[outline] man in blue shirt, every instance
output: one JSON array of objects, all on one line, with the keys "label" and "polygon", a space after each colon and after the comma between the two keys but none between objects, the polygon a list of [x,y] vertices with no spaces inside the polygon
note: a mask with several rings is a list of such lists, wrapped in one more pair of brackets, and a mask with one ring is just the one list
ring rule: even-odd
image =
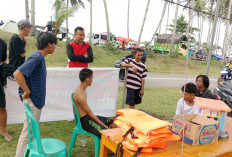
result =
[{"label": "man in blue shirt", "polygon": [[[24,103],[25,103],[29,104],[37,121],[39,121],[41,113],[41,111],[45,104],[46,88],[46,73],[47,75],[45,60],[44,58],[49,54],[51,54],[54,52],[57,41],[56,37],[51,33],[42,33],[38,36],[37,41],[37,45],[38,51],[34,52],[28,59],[25,63],[20,66],[14,73],[14,76],[16,80],[20,87],[19,92],[19,94]],[[24,153],[28,140],[27,122],[25,117],[24,125],[23,129],[19,138],[16,153],[16,157],[22,157]]]}]

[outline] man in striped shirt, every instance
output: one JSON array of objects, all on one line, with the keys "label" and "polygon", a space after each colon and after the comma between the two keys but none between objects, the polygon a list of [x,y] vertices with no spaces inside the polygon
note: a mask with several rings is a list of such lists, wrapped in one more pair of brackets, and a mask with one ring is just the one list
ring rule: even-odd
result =
[{"label": "man in striped shirt", "polygon": [[144,89],[145,79],[147,75],[146,71],[146,67],[141,61],[144,51],[138,48],[135,52],[135,57],[134,59],[130,58],[126,59],[122,64],[122,67],[126,67],[128,68],[127,83],[126,88],[127,86],[127,91],[126,104],[128,104],[130,109],[134,109],[135,108],[135,104],[140,104],[142,100],[142,96],[144,95]]}]

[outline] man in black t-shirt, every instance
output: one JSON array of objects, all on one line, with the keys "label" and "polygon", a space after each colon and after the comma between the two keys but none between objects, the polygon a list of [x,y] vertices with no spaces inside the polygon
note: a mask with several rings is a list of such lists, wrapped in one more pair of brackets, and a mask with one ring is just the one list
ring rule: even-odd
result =
[{"label": "man in black t-shirt", "polygon": [[29,21],[25,20],[22,20],[18,22],[18,33],[13,35],[11,38],[9,45],[9,64],[14,66],[17,67],[21,66],[25,61],[25,58],[28,45],[27,40],[25,37],[29,35],[31,29],[31,25]]},{"label": "man in black t-shirt", "polygon": [[[12,140],[12,136],[7,133],[6,128],[7,115],[6,106],[5,94],[4,89],[3,76],[1,75],[2,73],[0,68],[0,76],[1,74],[0,79],[0,121],[1,133],[7,141],[11,141]],[[5,41],[0,38],[0,65],[8,63],[6,62],[7,56],[7,46],[5,42]]]}]

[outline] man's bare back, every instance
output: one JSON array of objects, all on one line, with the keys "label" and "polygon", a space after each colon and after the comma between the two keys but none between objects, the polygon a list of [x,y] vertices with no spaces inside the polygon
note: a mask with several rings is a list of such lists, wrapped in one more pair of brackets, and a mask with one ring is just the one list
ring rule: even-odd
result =
[{"label": "man's bare back", "polygon": [[86,115],[88,114],[83,109],[81,106],[82,105],[88,105],[87,102],[87,94],[86,90],[81,89],[80,86],[80,84],[76,89],[74,95],[73,94],[73,99],[75,103],[79,113],[79,117],[81,118]]}]

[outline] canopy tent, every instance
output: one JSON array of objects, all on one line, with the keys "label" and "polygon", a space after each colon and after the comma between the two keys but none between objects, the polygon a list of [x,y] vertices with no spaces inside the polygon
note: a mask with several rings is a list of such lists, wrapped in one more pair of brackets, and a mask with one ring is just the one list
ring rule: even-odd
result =
[{"label": "canopy tent", "polygon": [[120,37],[121,36],[117,37],[117,41],[120,41],[121,43],[125,40],[126,43],[130,42],[131,41],[132,41],[130,38]]},{"label": "canopy tent", "polygon": [[[166,43],[170,44],[172,39],[172,34],[163,34],[157,38],[157,43]],[[174,39],[174,44],[177,44],[181,41],[187,41],[187,37],[185,35],[181,34],[176,34],[175,38]]]},{"label": "canopy tent", "polygon": [[17,33],[18,31],[18,27],[16,22],[12,21],[7,21],[9,22],[5,22],[1,27],[0,25],[0,30],[13,33]]}]

